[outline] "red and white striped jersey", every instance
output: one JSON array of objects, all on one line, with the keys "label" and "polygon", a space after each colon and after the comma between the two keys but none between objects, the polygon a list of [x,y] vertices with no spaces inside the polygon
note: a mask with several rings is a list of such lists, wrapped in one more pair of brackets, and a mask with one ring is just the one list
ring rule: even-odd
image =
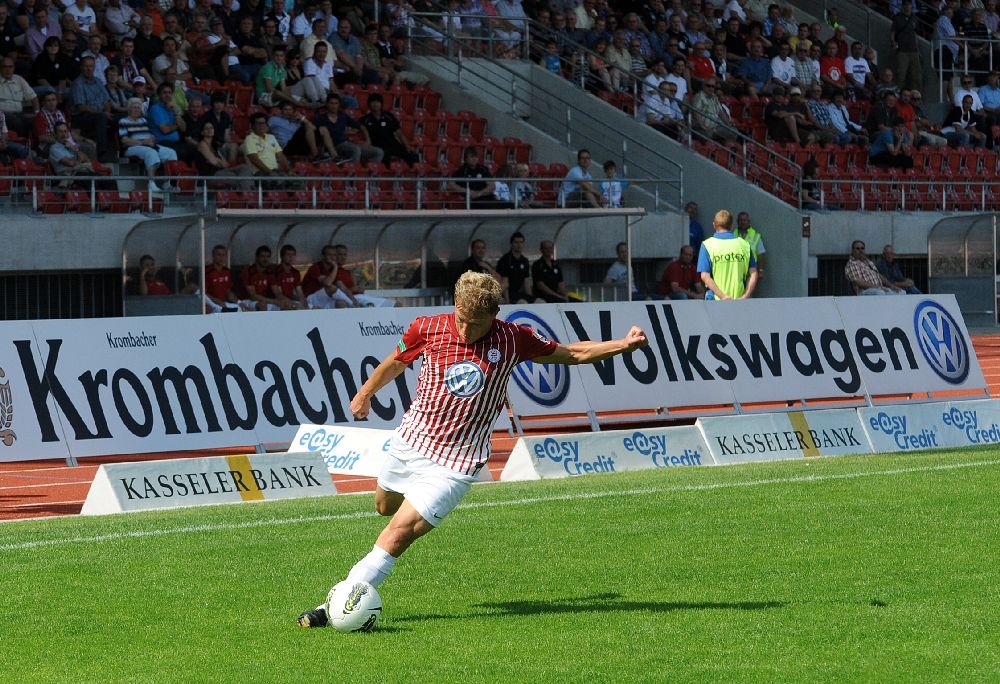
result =
[{"label": "red and white striped jersey", "polygon": [[417,318],[400,340],[395,360],[408,364],[423,356],[415,398],[396,431],[402,440],[436,462],[463,474],[473,474],[489,457],[491,432],[504,400],[507,383],[515,365],[520,362],[553,353],[558,345],[525,327],[497,319],[484,337],[471,344],[462,343],[457,336],[453,313]]}]

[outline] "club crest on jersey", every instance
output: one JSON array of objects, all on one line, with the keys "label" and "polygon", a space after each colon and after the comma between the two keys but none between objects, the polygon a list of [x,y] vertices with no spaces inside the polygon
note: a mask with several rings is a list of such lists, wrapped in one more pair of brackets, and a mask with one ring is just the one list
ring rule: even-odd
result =
[{"label": "club crest on jersey", "polygon": [[478,394],[485,386],[485,373],[477,364],[471,361],[463,361],[450,366],[446,371],[444,377],[445,386],[452,395],[461,398],[470,398]]},{"label": "club crest on jersey", "polygon": [[487,353],[487,359],[489,362],[494,364],[500,361],[501,357],[501,352],[496,348],[490,348]]}]

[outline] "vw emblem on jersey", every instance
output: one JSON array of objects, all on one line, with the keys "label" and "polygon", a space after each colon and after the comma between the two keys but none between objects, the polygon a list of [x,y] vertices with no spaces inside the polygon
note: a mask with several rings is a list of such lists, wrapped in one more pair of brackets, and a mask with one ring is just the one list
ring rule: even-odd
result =
[{"label": "vw emblem on jersey", "polygon": [[496,364],[501,358],[501,352],[496,348],[490,348],[487,353],[487,360],[491,363]]},{"label": "vw emblem on jersey", "polygon": [[[528,396],[542,406],[553,407],[562,403],[568,394],[570,383],[569,371],[567,366],[560,364],[543,364],[526,361],[515,366],[512,376],[517,386]],[[506,317],[506,321],[532,328],[537,335],[556,342],[559,342],[553,331],[544,320],[531,312],[523,310],[516,310]]]},{"label": "vw emblem on jersey", "polygon": [[970,368],[970,356],[967,342],[958,324],[948,311],[935,302],[928,300],[918,305],[914,313],[914,327],[920,350],[927,361],[936,374],[950,384],[960,384],[966,379]]},{"label": "vw emblem on jersey", "polygon": [[477,364],[471,361],[462,361],[451,366],[445,371],[444,383],[450,393],[454,396],[461,398],[470,398],[476,395],[483,389],[485,382],[485,374]]}]

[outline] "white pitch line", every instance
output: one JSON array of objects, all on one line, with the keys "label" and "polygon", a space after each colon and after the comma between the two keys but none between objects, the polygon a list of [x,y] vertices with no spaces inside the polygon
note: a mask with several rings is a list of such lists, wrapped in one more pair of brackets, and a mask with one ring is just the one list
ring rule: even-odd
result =
[{"label": "white pitch line", "polygon": [[[1000,459],[970,462],[821,475],[812,475],[696,485],[685,485],[618,490],[524,498],[513,500],[476,502],[459,505],[459,509],[477,509],[529,505],[549,502],[587,500],[602,498],[679,492],[702,491],[784,484],[808,483],[955,470],[980,467],[1000,466]],[[73,544],[162,537],[172,535],[275,527],[307,523],[358,519],[379,517],[373,510],[349,513],[256,520],[239,523],[206,524],[155,530],[144,530],[88,536],[78,536],[16,543],[0,544],[0,552],[24,550]]]}]

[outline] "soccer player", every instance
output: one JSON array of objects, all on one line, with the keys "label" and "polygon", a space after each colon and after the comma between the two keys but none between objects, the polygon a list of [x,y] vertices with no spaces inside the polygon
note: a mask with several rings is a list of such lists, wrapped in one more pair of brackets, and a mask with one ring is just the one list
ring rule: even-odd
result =
[{"label": "soccer player", "polygon": [[[455,284],[455,312],[417,318],[405,332],[396,349],[382,361],[351,401],[351,412],[357,420],[368,416],[374,395],[401,374],[410,363],[423,356],[415,398],[395,432],[376,487],[375,506],[378,513],[392,518],[377,538],[374,549],[353,566],[346,579],[352,582],[365,581],[377,587],[389,574],[397,560],[415,540],[433,530],[464,497],[489,456],[491,431],[504,401],[506,385],[517,362],[573,364],[592,363],[648,345],[644,330],[634,325],[624,338],[607,341],[581,341],[565,345],[546,339],[526,327],[497,319],[502,295],[500,284],[490,275],[466,271]],[[297,622],[304,627],[325,627],[329,622],[323,606],[302,613]]]}]

